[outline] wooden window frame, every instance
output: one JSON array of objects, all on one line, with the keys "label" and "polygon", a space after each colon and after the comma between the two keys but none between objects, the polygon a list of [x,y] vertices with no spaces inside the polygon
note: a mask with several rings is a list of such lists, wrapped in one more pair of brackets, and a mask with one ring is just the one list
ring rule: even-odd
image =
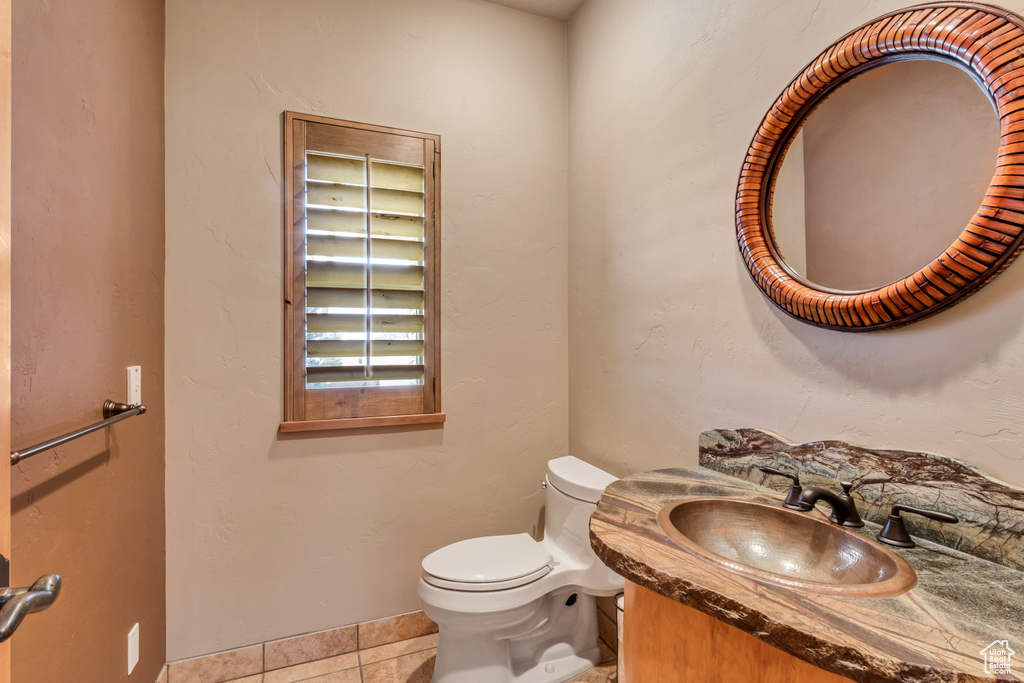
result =
[{"label": "wooden window frame", "polygon": [[[441,409],[440,356],[440,197],[441,177],[440,136],[431,134],[286,111],[283,115],[284,129],[284,419],[280,426],[280,432],[296,432],[443,423],[446,416]],[[306,282],[305,159],[308,135],[330,135],[325,126],[345,129],[338,133],[366,144],[366,152],[373,153],[378,141],[396,141],[382,136],[399,136],[406,147],[413,143],[409,139],[422,140],[424,173],[430,180],[432,191],[424,191],[424,383],[413,387],[378,387],[323,389],[306,389]],[[366,412],[387,411],[396,400],[407,405],[419,404],[420,409],[409,413],[367,415]]]}]

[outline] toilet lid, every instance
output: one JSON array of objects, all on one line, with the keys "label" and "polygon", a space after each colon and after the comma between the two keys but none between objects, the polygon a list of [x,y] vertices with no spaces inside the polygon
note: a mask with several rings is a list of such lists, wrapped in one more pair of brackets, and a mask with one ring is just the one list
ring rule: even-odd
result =
[{"label": "toilet lid", "polygon": [[566,456],[549,461],[547,479],[555,488],[569,496],[585,502],[598,503],[602,496],[606,487],[618,479],[615,476],[579,459],[572,456]]},{"label": "toilet lid", "polygon": [[443,580],[462,583],[489,583],[509,581],[538,573],[545,568],[553,567],[553,558],[543,545],[535,541],[529,534],[522,534],[482,537],[465,540],[449,545],[430,554],[422,562],[422,569],[428,574]]}]

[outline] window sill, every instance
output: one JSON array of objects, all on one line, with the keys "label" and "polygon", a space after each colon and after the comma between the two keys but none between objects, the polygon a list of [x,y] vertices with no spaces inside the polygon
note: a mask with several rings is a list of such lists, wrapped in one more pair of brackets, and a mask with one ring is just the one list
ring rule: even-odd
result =
[{"label": "window sill", "polygon": [[281,423],[279,429],[280,433],[292,433],[301,432],[384,427],[428,424],[445,422],[447,416],[443,413],[431,413],[429,414],[420,414],[337,419],[329,420],[313,420]]}]

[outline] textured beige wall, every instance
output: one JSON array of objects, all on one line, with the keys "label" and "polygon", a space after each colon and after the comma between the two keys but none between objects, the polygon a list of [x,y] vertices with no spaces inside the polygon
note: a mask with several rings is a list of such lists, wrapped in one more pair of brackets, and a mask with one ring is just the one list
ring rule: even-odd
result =
[{"label": "textured beige wall", "polygon": [[134,623],[140,624],[140,661],[130,680],[152,682],[165,662],[164,415],[164,108],[164,9],[162,0],[15,0],[13,7],[13,71],[11,428],[14,448],[24,448],[101,419],[102,401],[126,399],[126,367],[141,364],[146,414],[37,455],[12,468],[12,577],[14,586],[28,586],[43,574],[59,573],[64,581],[59,601],[43,613],[27,617],[12,640],[12,680],[21,683],[127,683],[127,636]]},{"label": "textured beige wall", "polygon": [[[832,41],[871,18],[907,4],[899,0],[869,2],[729,0],[706,2],[670,0],[588,0],[569,24],[570,142],[570,450],[618,473],[696,462],[697,435],[706,428],[748,426],[769,429],[796,440],[839,438],[870,446],[928,450],[964,458],[1011,482],[1024,483],[1024,393],[1024,263],[1016,263],[978,294],[939,316],[893,331],[856,335],[818,329],[796,321],[774,308],[751,282],[736,248],[733,210],[735,187],[744,152],[763,114],[796,73]],[[1024,1],[1003,3],[1020,12]]]},{"label": "textured beige wall", "polygon": [[[565,25],[475,0],[219,0],[167,0],[167,88],[167,538],[168,658],[173,659],[416,609],[420,558],[439,546],[475,535],[533,530],[543,501],[538,487],[546,460],[567,453],[567,123]],[[442,292],[443,428],[337,433],[278,439],[281,416],[282,285],[281,112],[287,109],[437,133],[442,136]]]}]

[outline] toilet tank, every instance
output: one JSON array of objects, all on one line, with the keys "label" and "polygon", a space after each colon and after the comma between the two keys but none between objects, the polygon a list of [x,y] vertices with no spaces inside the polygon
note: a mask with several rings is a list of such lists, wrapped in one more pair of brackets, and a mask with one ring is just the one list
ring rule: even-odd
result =
[{"label": "toilet tank", "polygon": [[545,508],[545,542],[553,544],[581,567],[591,567],[594,574],[600,577],[599,583],[607,583],[610,588],[617,585],[621,591],[622,579],[607,569],[594,553],[589,542],[589,521],[605,488],[618,478],[590,464],[571,456],[550,460],[548,466]]}]

